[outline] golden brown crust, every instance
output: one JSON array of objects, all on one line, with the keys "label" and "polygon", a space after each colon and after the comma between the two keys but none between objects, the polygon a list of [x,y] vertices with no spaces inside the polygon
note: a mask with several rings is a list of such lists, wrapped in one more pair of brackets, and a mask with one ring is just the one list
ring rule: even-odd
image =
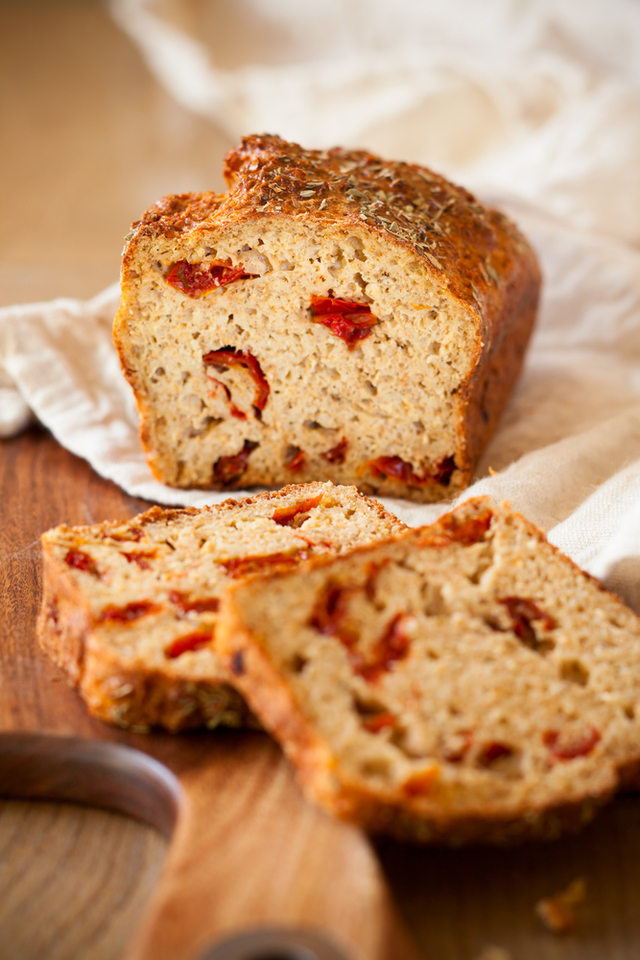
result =
[{"label": "golden brown crust", "polygon": [[[469,483],[476,461],[491,435],[517,378],[535,318],[541,281],[535,254],[507,217],[478,203],[470,193],[429,170],[414,164],[386,161],[364,151],[313,151],[268,135],[247,137],[226,158],[225,174],[230,186],[228,194],[188,194],[166,197],[148,211],[135,226],[123,256],[123,300],[116,324],[116,339],[125,371],[137,395],[142,420],[141,437],[156,476],[168,482],[155,458],[149,423],[154,414],[141,390],[140,375],[128,366],[127,353],[118,331],[130,314],[137,272],[136,253],[140,244],[159,238],[184,239],[192,249],[202,237],[266,220],[281,222],[284,230],[291,220],[321,228],[365,230],[412,255],[429,277],[467,310],[473,330],[471,373],[459,389],[456,467],[452,480],[420,487],[388,476],[374,480],[363,470],[355,476],[334,475],[326,466],[326,477],[338,482],[355,482],[363,491],[427,501],[454,496]],[[225,487],[277,482],[264,475],[252,479],[250,467],[245,477]],[[211,482],[197,484],[204,488],[222,488],[213,476]],[[305,480],[321,478],[302,475]]]},{"label": "golden brown crust", "polygon": [[167,236],[228,226],[231,222],[279,216],[330,223],[365,224],[391,242],[400,244],[418,256],[435,279],[444,282],[453,296],[469,305],[480,317],[482,339],[501,341],[502,331],[493,324],[506,325],[521,286],[539,286],[540,275],[535,255],[515,226],[503,214],[479,204],[473,195],[425,167],[398,161],[386,161],[365,151],[350,151],[337,148],[327,151],[308,150],[275,136],[248,136],[225,159],[225,175],[231,190],[221,195],[211,193],[171,195],[160,200],[134,226],[124,260],[133,244],[144,237]]}]

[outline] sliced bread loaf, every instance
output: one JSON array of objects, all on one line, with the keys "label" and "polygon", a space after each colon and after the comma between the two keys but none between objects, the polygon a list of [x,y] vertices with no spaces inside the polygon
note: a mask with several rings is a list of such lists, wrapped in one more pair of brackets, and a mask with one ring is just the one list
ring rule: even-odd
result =
[{"label": "sliced bread loaf", "polygon": [[471,194],[421,166],[385,160],[361,151],[310,151],[274,136],[247,137],[226,159],[227,194],[185,194],[162,199],[134,225],[123,255],[121,304],[114,327],[115,341],[141,413],[141,439],[156,477],[172,486],[226,489],[321,479],[357,484],[363,491],[427,501],[453,497],[466,485],[515,383],[534,320],[541,278],[534,252],[513,224],[503,215],[478,203]]},{"label": "sliced bread loaf", "polygon": [[636,775],[640,756],[640,622],[636,615],[549,544],[542,533],[520,515],[481,499],[470,500],[429,527],[412,530],[384,544],[358,550],[334,561],[315,561],[292,573],[275,575],[230,589],[220,641],[236,683],[263,724],[281,743],[309,796],[332,812],[370,828],[424,841],[503,841],[537,835],[550,837],[589,818],[597,806]]},{"label": "sliced bread loaf", "polygon": [[228,676],[214,647],[220,599],[227,582],[267,570],[289,568],[312,556],[336,554],[407,529],[402,522],[351,487],[335,487],[330,483],[289,486],[280,491],[200,509],[167,510],[155,507],[129,521],[82,527],[60,526],[43,534],[44,594],[38,627],[41,644],[68,673],[96,717],[141,731],[157,725],[173,731],[203,726],[242,725],[251,719],[241,697],[226,683]]}]

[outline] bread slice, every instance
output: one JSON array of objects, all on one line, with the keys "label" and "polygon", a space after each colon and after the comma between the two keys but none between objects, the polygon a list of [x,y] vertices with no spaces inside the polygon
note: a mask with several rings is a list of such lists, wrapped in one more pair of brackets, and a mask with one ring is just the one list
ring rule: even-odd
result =
[{"label": "bread slice", "polygon": [[503,841],[555,835],[590,818],[597,806],[637,775],[640,754],[640,621],[629,609],[549,544],[543,534],[521,516],[482,498],[470,500],[431,526],[410,531],[384,544],[360,549],[333,561],[317,560],[292,573],[276,575],[230,589],[220,641],[236,683],[265,727],[281,742],[309,796],[330,811],[368,828],[422,841]]},{"label": "bread slice", "polygon": [[172,731],[220,724],[239,726],[252,720],[241,697],[227,683],[228,675],[214,647],[221,593],[229,582],[269,569],[291,568],[304,558],[335,554],[406,529],[405,525],[376,502],[360,495],[355,488],[316,483],[286,487],[282,491],[208,507],[168,510],[155,507],[129,521],[81,527],[60,526],[43,534],[44,592],[38,630],[41,644],[66,671],[85,699],[91,712],[104,720],[141,731],[160,725]]},{"label": "bread slice", "polygon": [[362,491],[428,501],[452,497],[465,487],[514,385],[534,319],[541,278],[534,252],[507,217],[478,203],[469,193],[427,169],[407,163],[390,162],[361,151],[309,151],[273,136],[248,137],[225,159],[229,193],[183,194],[162,199],[134,226],[123,255],[121,306],[113,330],[124,370],[134,390],[141,416],[141,438],[153,472],[171,486],[225,489],[323,479],[358,485]]}]

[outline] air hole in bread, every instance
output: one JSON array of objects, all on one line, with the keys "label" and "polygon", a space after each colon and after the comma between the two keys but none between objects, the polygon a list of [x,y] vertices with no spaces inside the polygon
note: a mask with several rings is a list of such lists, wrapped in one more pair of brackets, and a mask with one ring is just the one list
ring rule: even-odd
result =
[{"label": "air hole in bread", "polygon": [[353,280],[357,284],[366,300],[372,302],[371,298],[366,295],[366,290],[367,284],[360,272],[354,274]]},{"label": "air hole in bread", "polygon": [[353,258],[363,262],[367,261],[367,257],[363,249],[362,242],[359,237],[352,236],[349,237],[347,242],[352,246],[353,252]]},{"label": "air hole in bread", "polygon": [[421,586],[421,591],[423,602],[423,611],[426,616],[436,616],[446,611],[446,603],[439,586],[432,583],[428,582]]},{"label": "air hole in bread", "polygon": [[308,658],[307,658],[300,654],[296,653],[289,663],[289,667],[293,673],[299,674],[303,672],[308,662]]},{"label": "air hole in bread", "polygon": [[476,756],[476,766],[496,774],[510,778],[518,777],[521,773],[521,754],[519,750],[506,742],[496,740],[488,742],[481,746]]},{"label": "air hole in bread", "polygon": [[494,554],[492,541],[488,541],[473,549],[478,551],[476,559],[477,564],[475,569],[467,573],[467,577],[472,584],[476,585],[480,583],[486,571],[490,569],[494,562]]},{"label": "air hole in bread", "polygon": [[363,776],[381,777],[387,779],[391,777],[392,771],[392,764],[389,758],[382,756],[373,756],[365,759],[359,765],[359,770]]},{"label": "air hole in bread", "polygon": [[561,661],[560,668],[560,674],[563,680],[577,684],[581,686],[586,686],[589,679],[589,671],[579,659],[566,659]]}]

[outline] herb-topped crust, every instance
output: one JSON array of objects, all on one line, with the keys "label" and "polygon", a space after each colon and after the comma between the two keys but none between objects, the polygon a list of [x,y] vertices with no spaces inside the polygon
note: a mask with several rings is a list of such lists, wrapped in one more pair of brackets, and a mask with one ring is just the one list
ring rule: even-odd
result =
[{"label": "herb-topped crust", "polygon": [[[353,393],[366,395],[369,383],[381,398],[384,375],[394,360],[393,350],[415,340],[420,355],[407,375],[428,399],[433,392],[445,397],[448,409],[414,429],[419,433],[439,432],[448,415],[449,437],[434,445],[405,429],[392,447],[352,442],[346,464],[328,466],[316,437],[304,436],[302,423],[320,420],[293,409],[268,411],[260,431],[235,423],[235,454],[246,439],[262,445],[236,483],[286,481],[284,421],[293,412],[297,435],[287,444],[307,452],[305,478],[351,480],[370,490],[432,500],[458,491],[468,481],[474,463],[492,431],[518,373],[535,314],[541,278],[534,253],[515,226],[503,214],[479,204],[469,192],[415,163],[389,162],[364,151],[313,151],[268,135],[245,138],[225,159],[228,194],[187,194],[163,198],[135,225],[124,254],[122,307],[116,324],[116,341],[143,415],[142,435],[153,470],[167,482],[182,486],[217,486],[216,477],[187,457],[179,477],[151,421],[158,416],[158,396],[135,360],[137,339],[149,336],[137,321],[151,305],[140,289],[154,261],[165,279],[179,263],[197,271],[200,296],[204,272],[219,271],[209,288],[218,292],[189,310],[190,335],[202,332],[208,312],[216,349],[229,345],[246,349],[248,339],[262,367],[270,364],[260,311],[278,331],[281,312],[285,338],[296,319],[313,322],[312,299],[327,298],[367,309],[375,321],[355,331],[337,320],[323,325],[351,349],[351,365],[344,350],[344,370],[331,361],[340,378],[358,380]],[[446,350],[464,354],[450,382],[427,365],[429,344],[423,337],[426,316],[437,317],[432,341],[443,347],[447,323],[457,344],[447,343]],[[328,364],[319,322],[296,361],[312,367]],[[368,470],[367,465],[382,457],[400,457],[411,469],[405,477]],[[411,410],[383,402],[384,416],[419,419],[420,398],[409,396]],[[343,395],[344,416],[332,409],[327,422],[352,420],[356,399]],[[454,472],[443,483],[437,478],[438,464],[450,457],[455,460]],[[158,288],[158,310],[174,309],[168,291]],[[226,329],[231,344],[223,342],[222,323],[231,317],[242,331]],[[221,280],[218,273],[226,268],[243,281]],[[403,390],[402,377],[385,392]],[[258,253],[263,259],[263,268],[252,266]],[[374,435],[382,424],[365,425]],[[269,384],[274,371],[264,371]]]}]

